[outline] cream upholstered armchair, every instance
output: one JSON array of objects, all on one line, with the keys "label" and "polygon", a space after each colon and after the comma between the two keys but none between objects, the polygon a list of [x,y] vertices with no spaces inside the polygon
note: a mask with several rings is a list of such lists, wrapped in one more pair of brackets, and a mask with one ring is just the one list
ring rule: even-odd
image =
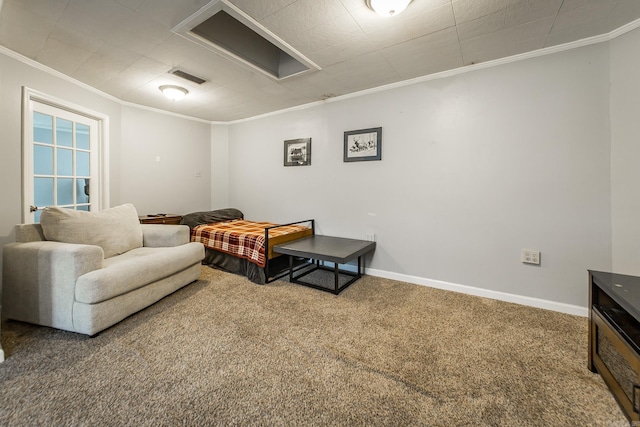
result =
[{"label": "cream upholstered armchair", "polygon": [[40,224],[19,225],[16,229],[16,242],[5,245],[3,251],[3,315],[7,318],[90,335],[94,335],[197,279],[201,272],[200,263],[204,256],[204,246],[190,241],[189,227],[180,225],[141,225],[133,205],[128,204],[95,213],[50,207],[42,212]]}]

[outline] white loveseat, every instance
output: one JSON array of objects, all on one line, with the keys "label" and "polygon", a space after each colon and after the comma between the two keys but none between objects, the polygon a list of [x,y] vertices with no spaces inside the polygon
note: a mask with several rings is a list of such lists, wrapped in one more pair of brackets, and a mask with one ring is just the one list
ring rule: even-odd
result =
[{"label": "white loveseat", "polygon": [[94,213],[49,207],[42,212],[40,224],[17,225],[16,242],[5,245],[3,249],[3,317],[89,335],[94,335],[197,279],[201,272],[201,260],[205,257],[202,243],[190,242],[189,227],[181,225],[162,225],[140,224],[135,208],[129,204]]}]

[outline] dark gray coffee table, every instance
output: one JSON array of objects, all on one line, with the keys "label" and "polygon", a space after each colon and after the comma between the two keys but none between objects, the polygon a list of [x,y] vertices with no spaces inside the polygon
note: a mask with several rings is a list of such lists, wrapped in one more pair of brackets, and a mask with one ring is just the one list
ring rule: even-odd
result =
[{"label": "dark gray coffee table", "polygon": [[[279,254],[289,255],[289,278],[290,282],[333,293],[337,295],[361,277],[363,268],[362,256],[375,249],[376,242],[319,235],[312,236],[274,246],[273,250]],[[325,287],[307,281],[299,280],[303,277],[319,269],[326,270],[334,272],[334,285],[333,289]],[[294,276],[293,257],[308,258],[314,261],[309,268],[295,271],[302,271]],[[357,273],[338,268],[340,264],[345,264],[355,259],[356,257],[358,261]],[[341,286],[339,286],[340,275],[351,276],[351,279]],[[321,261],[334,263],[334,267],[330,268],[321,265]]]}]

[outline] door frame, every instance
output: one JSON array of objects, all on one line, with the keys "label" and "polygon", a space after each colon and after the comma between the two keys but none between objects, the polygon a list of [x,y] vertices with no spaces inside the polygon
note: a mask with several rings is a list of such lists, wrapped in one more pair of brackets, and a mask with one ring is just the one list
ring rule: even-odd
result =
[{"label": "door frame", "polygon": [[28,195],[32,193],[30,187],[33,176],[33,165],[27,164],[31,157],[28,153],[32,153],[32,141],[27,141],[28,133],[26,127],[27,123],[32,123],[27,119],[32,116],[31,102],[37,102],[95,120],[98,124],[98,139],[97,143],[98,177],[99,197],[93,202],[98,211],[110,207],[109,187],[109,116],[86,108],[81,106],[27,87],[23,85],[22,90],[22,210],[22,223],[27,223],[30,217]]}]

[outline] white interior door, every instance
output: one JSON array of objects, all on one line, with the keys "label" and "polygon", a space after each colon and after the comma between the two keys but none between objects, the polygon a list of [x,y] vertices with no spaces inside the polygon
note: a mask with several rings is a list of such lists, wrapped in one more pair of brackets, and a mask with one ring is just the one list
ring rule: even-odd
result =
[{"label": "white interior door", "polygon": [[29,98],[25,109],[23,147],[23,168],[24,172],[23,183],[24,200],[23,215],[25,223],[38,223],[42,209],[48,206],[57,206],[72,209],[90,211],[100,209],[100,139],[100,121],[96,119],[56,106]]}]

